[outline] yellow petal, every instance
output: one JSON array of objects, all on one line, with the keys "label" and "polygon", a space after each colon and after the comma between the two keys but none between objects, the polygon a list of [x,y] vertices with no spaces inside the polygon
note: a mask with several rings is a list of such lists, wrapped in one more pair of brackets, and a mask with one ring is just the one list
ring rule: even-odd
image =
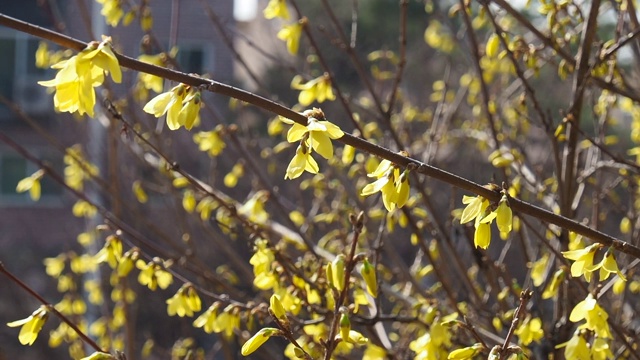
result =
[{"label": "yellow petal", "polygon": [[297,123],[294,123],[292,127],[289,130],[287,134],[287,141],[292,143],[298,141],[303,138],[303,137],[309,130],[304,126]]},{"label": "yellow petal", "polygon": [[333,156],[333,147],[331,141],[328,136],[324,132],[312,131],[311,134],[311,144],[313,149],[319,154],[326,159],[331,159]]}]

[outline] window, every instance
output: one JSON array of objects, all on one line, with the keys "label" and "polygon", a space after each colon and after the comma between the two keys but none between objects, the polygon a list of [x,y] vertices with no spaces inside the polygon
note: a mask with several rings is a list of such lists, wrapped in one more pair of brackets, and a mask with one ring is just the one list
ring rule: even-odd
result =
[{"label": "window", "polygon": [[179,44],[178,45],[179,50],[177,56],[177,61],[180,66],[182,71],[189,73],[203,74],[209,72],[209,74],[212,70],[211,58],[207,47],[201,44]]},{"label": "window", "polygon": [[[37,166],[17,154],[8,153],[0,153],[0,206],[15,205],[22,205],[35,204],[30,198],[28,193],[16,193],[16,187],[19,181],[26,177],[31,175],[38,170]],[[37,204],[55,204],[62,193],[62,187],[46,175],[41,180],[41,198]],[[62,158],[40,157],[53,167],[59,174],[62,167]]]},{"label": "window", "polygon": [[[0,95],[17,104],[24,110],[32,114],[46,113],[52,111],[51,100],[44,87],[36,83],[41,80],[46,80],[51,76],[49,71],[45,69],[40,69],[35,66],[35,53],[39,43],[37,39],[24,34],[13,31],[0,31],[0,38],[0,84]],[[10,120],[15,117],[7,106],[0,104],[0,120]]]}]

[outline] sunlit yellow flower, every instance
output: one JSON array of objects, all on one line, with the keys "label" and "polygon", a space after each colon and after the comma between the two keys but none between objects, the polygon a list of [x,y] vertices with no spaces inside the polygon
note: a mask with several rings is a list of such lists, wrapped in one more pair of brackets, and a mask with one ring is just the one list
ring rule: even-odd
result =
[{"label": "sunlit yellow flower", "polygon": [[100,352],[95,352],[90,355],[82,358],[79,360],[116,360],[116,357],[108,353]]},{"label": "sunlit yellow flower", "polygon": [[97,213],[97,208],[93,205],[83,200],[79,200],[72,206],[72,212],[74,216],[78,217],[93,218]]},{"label": "sunlit yellow flower", "polygon": [[496,223],[498,228],[500,232],[509,233],[512,228],[512,218],[513,218],[511,209],[506,196],[503,196],[498,205],[496,212]]},{"label": "sunlit yellow flower", "polygon": [[255,275],[253,285],[262,290],[272,289],[277,283],[278,278],[276,273],[273,270],[273,266],[275,262],[275,255],[272,249],[268,247],[267,241],[262,240],[257,240],[255,244],[255,252],[249,261],[253,267],[254,277]]},{"label": "sunlit yellow flower", "polygon": [[301,21],[287,25],[284,25],[282,29],[277,33],[277,37],[282,40],[286,42],[287,49],[290,54],[295,55],[297,54],[299,47],[300,39],[302,31],[304,25],[304,21]]},{"label": "sunlit yellow flower", "polygon": [[131,270],[135,267],[135,263],[139,257],[139,250],[136,248],[132,248],[125,253],[121,258],[120,262],[118,264],[117,269],[117,273],[119,277],[124,277],[128,275]]},{"label": "sunlit yellow flower", "polygon": [[214,331],[221,333],[227,338],[233,337],[234,332],[240,328],[240,315],[238,309],[233,305],[228,305],[223,311],[222,313],[218,315],[215,321],[214,327]]},{"label": "sunlit yellow flower", "polygon": [[611,338],[611,334],[607,320],[608,319],[608,315],[604,309],[597,304],[597,300],[590,293],[585,299],[577,304],[573,309],[570,315],[569,320],[573,322],[578,322],[582,320],[587,322],[578,328],[585,328],[594,331],[599,338]]},{"label": "sunlit yellow flower", "polygon": [[467,205],[463,211],[461,216],[460,223],[463,224],[471,221],[477,218],[481,214],[483,213],[486,208],[490,204],[487,200],[480,196],[473,197],[469,196],[463,195],[462,203]]},{"label": "sunlit yellow flower", "polygon": [[520,339],[521,344],[526,346],[533,342],[539,342],[542,337],[544,336],[544,332],[542,328],[542,323],[540,318],[535,318],[527,317],[514,332]]},{"label": "sunlit yellow flower", "polygon": [[603,360],[612,359],[615,357],[611,350],[611,347],[606,339],[599,338],[595,338],[591,347],[591,356],[593,360]]},{"label": "sunlit yellow flower", "polygon": [[366,285],[367,290],[371,296],[376,297],[378,291],[376,274],[375,267],[365,258],[361,269],[361,273]]},{"label": "sunlit yellow flower", "polygon": [[617,274],[622,280],[626,280],[625,276],[622,273],[619,269],[612,248],[609,248],[605,254],[602,260],[600,269],[599,273],[600,281],[606,280],[609,276],[613,273]]},{"label": "sunlit yellow flower", "polygon": [[163,289],[165,289],[172,283],[173,279],[172,274],[165,270],[160,259],[154,258],[155,259],[147,263],[140,259],[136,262],[136,267],[141,270],[139,275],[138,280],[141,285],[146,285],[151,290],[155,290],[158,286]]},{"label": "sunlit yellow flower", "polygon": [[82,51],[68,60],[64,60],[51,67],[59,70],[53,80],[37,82],[41,85],[48,87],[55,87],[54,106],[59,112],[77,112],[81,115],[86,113],[93,118],[95,102],[95,92],[93,88],[102,84],[104,80],[104,72],[108,72],[115,83],[121,83],[121,70],[117,58],[111,49],[110,38],[106,36],[102,42],[92,42]]},{"label": "sunlit yellow flower", "polygon": [[24,319],[11,322],[6,325],[10,327],[15,327],[22,326],[22,327],[19,333],[19,340],[22,345],[32,345],[35,341],[39,333],[46,321],[48,317],[48,312],[47,308],[43,305],[35,311],[28,317]]},{"label": "sunlit yellow flower", "polygon": [[405,170],[401,175],[399,169],[387,160],[383,160],[372,173],[366,175],[369,177],[377,177],[377,180],[372,183],[366,185],[361,192],[361,196],[367,196],[375,193],[379,191],[381,193],[384,206],[389,211],[393,211],[397,207],[399,208],[405,205],[408,199],[410,190],[408,180],[408,171]]},{"label": "sunlit yellow flower", "polygon": [[[144,88],[153,91],[157,93],[161,93],[163,88],[163,78],[158,76],[142,72],[138,73],[138,80],[142,83]],[[139,56],[138,59],[140,61],[158,66],[163,66],[165,59],[167,55],[164,53],[154,55],[150,55],[144,54]]]},{"label": "sunlit yellow flower", "polygon": [[121,0],[95,0],[102,5],[101,15],[105,16],[106,23],[113,27],[117,26],[120,20],[123,16],[124,12],[121,6]]},{"label": "sunlit yellow flower", "polygon": [[65,165],[64,173],[65,177],[65,184],[75,190],[82,191],[84,182],[92,177],[99,175],[99,169],[94,165],[87,161],[80,145],[76,144],[66,149],[66,152],[63,158]]},{"label": "sunlit yellow flower", "polygon": [[362,360],[374,360],[383,359],[387,357],[387,353],[386,349],[383,348],[375,345],[376,344],[369,343],[363,355],[363,356]]},{"label": "sunlit yellow flower", "polygon": [[334,287],[339,291],[343,290],[345,285],[345,256],[342,254],[338,254],[334,259],[331,264],[331,268],[332,280]]},{"label": "sunlit yellow flower", "polygon": [[315,109],[303,111],[303,115],[307,116],[308,122],[306,126],[293,122],[287,119],[281,120],[292,125],[287,134],[287,141],[292,143],[303,140],[315,151],[326,159],[331,159],[333,156],[333,146],[331,142],[332,139],[338,139],[344,136],[344,132],[336,125],[328,121],[324,120],[324,114],[320,109],[314,108]]},{"label": "sunlit yellow flower", "polygon": [[282,304],[278,295],[274,294],[273,294],[270,299],[270,306],[269,308],[271,313],[278,319],[282,321],[288,321],[287,318],[285,310]]},{"label": "sunlit yellow flower", "polygon": [[282,332],[278,329],[274,328],[263,328],[246,342],[242,347],[241,352],[243,356],[247,356],[255,351],[263,344],[272,336],[280,334]]},{"label": "sunlit yellow flower", "polygon": [[543,284],[544,278],[545,271],[546,271],[549,258],[549,254],[545,253],[542,257],[533,263],[529,265],[531,268],[531,277],[534,286],[539,286]]},{"label": "sunlit yellow flower", "polygon": [[48,44],[44,41],[40,41],[37,49],[35,55],[35,63],[36,67],[41,68],[43,69],[48,67],[50,65],[49,58]]},{"label": "sunlit yellow flower", "polygon": [[311,155],[311,152],[309,148],[307,148],[305,144],[302,144],[297,147],[296,154],[288,165],[285,176],[285,179],[294,179],[300,176],[305,170],[313,174],[317,174],[319,170],[319,166],[318,165]]},{"label": "sunlit yellow flower", "polygon": [[121,258],[123,249],[121,240],[115,236],[110,236],[106,239],[104,247],[95,255],[95,261],[98,263],[107,262],[112,269],[116,269]]},{"label": "sunlit yellow flower", "polygon": [[148,196],[143,187],[142,186],[142,182],[139,180],[135,180],[132,184],[132,191],[134,195],[139,202],[145,204],[148,200]]},{"label": "sunlit yellow flower", "polygon": [[289,20],[289,14],[288,9],[286,5],[286,0],[270,0],[267,6],[263,12],[265,19],[271,19],[279,17],[285,20]]},{"label": "sunlit yellow flower", "polygon": [[591,359],[591,357],[587,342],[578,330],[568,342],[561,344],[557,345],[556,348],[560,348],[565,347],[564,355],[566,359]]},{"label": "sunlit yellow flower", "polygon": [[183,126],[188,130],[191,130],[192,127],[200,123],[199,116],[199,112],[202,105],[201,99],[201,95],[200,91],[196,91],[193,87],[184,100],[182,107],[179,113],[178,120],[179,124]]},{"label": "sunlit yellow flower", "polygon": [[145,32],[147,32],[151,30],[153,26],[153,18],[151,14],[151,7],[149,6],[144,6],[140,19],[140,23],[141,29]]},{"label": "sunlit yellow flower", "polygon": [[199,145],[199,150],[208,153],[210,157],[215,157],[221,154],[226,145],[225,144],[220,135],[220,131],[217,129],[205,132],[201,132],[194,134],[193,139],[195,143]]},{"label": "sunlit yellow flower", "polygon": [[169,316],[177,315],[180,317],[188,316],[190,317],[194,315],[194,312],[200,311],[201,307],[201,301],[195,289],[192,284],[185,283],[174,296],[166,300],[167,306],[167,311]]},{"label": "sunlit yellow flower", "polygon": [[33,201],[38,201],[41,195],[41,187],[40,180],[44,174],[44,170],[39,170],[30,176],[19,181],[16,187],[16,191],[19,193],[29,191],[30,196]]},{"label": "sunlit yellow flower", "polygon": [[484,223],[484,222],[477,225],[474,234],[474,245],[483,249],[487,249],[490,244],[491,238],[491,228],[489,223]]},{"label": "sunlit yellow flower", "polygon": [[144,111],[157,117],[167,114],[166,120],[168,128],[175,131],[185,124],[180,124],[180,114],[183,107],[183,102],[187,95],[187,86],[183,84],[179,84],[173,88],[168,92],[162,93],[150,100],[143,108]]},{"label": "sunlit yellow flower", "polygon": [[294,76],[291,83],[292,89],[301,90],[297,101],[303,106],[307,106],[316,101],[320,103],[324,102],[326,100],[334,100],[335,96],[333,92],[329,76],[325,74],[321,76],[304,83],[303,82],[303,78],[299,75]]},{"label": "sunlit yellow flower", "polygon": [[557,295],[560,284],[563,282],[566,275],[566,267],[562,267],[555,272],[551,281],[545,289],[542,294],[542,299],[548,299],[553,297]]},{"label": "sunlit yellow flower", "polygon": [[216,302],[212,305],[203,313],[199,317],[194,320],[193,326],[199,328],[203,328],[206,333],[221,332],[221,329],[216,328],[216,321],[220,304]]},{"label": "sunlit yellow flower", "polygon": [[448,354],[447,359],[452,360],[459,360],[472,359],[475,355],[479,353],[483,346],[479,343],[472,345],[472,346],[454,350]]},{"label": "sunlit yellow flower", "polygon": [[594,265],[593,262],[596,251],[599,249],[600,245],[596,243],[582,249],[573,250],[562,252],[562,253],[566,259],[575,260],[571,267],[571,273],[574,278],[583,275],[587,281],[590,281],[592,272],[600,268],[603,264],[598,264]]},{"label": "sunlit yellow flower", "polygon": [[260,224],[264,224],[268,220],[269,216],[268,212],[266,211],[264,207],[269,195],[268,192],[260,190],[254,193],[243,205],[238,208],[238,214],[241,215],[250,221],[256,223]]},{"label": "sunlit yellow flower", "polygon": [[61,274],[65,267],[65,263],[68,257],[64,254],[61,254],[54,258],[44,258],[43,262],[46,268],[45,270],[48,275],[54,278],[58,278]]}]

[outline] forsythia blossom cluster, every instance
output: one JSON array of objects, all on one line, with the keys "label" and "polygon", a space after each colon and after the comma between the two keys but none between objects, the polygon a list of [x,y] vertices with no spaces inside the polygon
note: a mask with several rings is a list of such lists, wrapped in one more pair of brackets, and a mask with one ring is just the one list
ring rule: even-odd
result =
[{"label": "forsythia blossom cluster", "polygon": [[367,175],[369,177],[374,177],[378,179],[362,188],[361,196],[367,196],[381,191],[384,207],[389,211],[393,211],[396,207],[400,208],[404,206],[409,197],[409,171],[407,170],[401,173],[399,168],[387,160],[383,160],[373,172]]},{"label": "forsythia blossom cluster", "polygon": [[83,50],[75,56],[59,62],[50,67],[59,70],[53,80],[38,82],[43,86],[55,88],[54,103],[56,111],[73,113],[77,112],[81,115],[86,113],[90,116],[94,117],[95,93],[94,88],[104,83],[104,72],[108,72],[113,80],[117,83],[121,82],[122,75],[118,61],[111,48],[111,37],[104,37],[102,42],[92,42]]},{"label": "forsythia blossom cluster", "polygon": [[307,106],[316,101],[320,103],[324,102],[326,100],[334,100],[335,96],[332,89],[330,78],[326,73],[325,75],[320,76],[305,83],[303,83],[303,78],[298,75],[294,76],[291,83],[292,88],[301,91],[298,97],[298,102],[303,106]]},{"label": "forsythia blossom cluster", "polygon": [[491,229],[490,225],[495,218],[498,228],[501,233],[509,233],[512,229],[512,212],[508,202],[507,196],[503,195],[497,206],[492,207],[488,200],[480,196],[474,197],[464,196],[462,202],[467,205],[462,213],[460,223],[463,224],[475,219],[475,227],[474,242],[475,246],[485,249],[489,246],[491,239]]},{"label": "forsythia blossom cluster", "polygon": [[37,310],[33,312],[30,316],[24,319],[19,320],[8,323],[7,326],[11,327],[15,327],[22,326],[19,335],[19,340],[22,345],[32,345],[35,341],[39,333],[46,321],[48,317],[48,309],[44,306],[40,306]]},{"label": "forsythia blossom cluster", "polygon": [[617,274],[622,280],[627,280],[619,269],[612,248],[608,249],[600,262],[594,265],[594,260],[596,253],[602,246],[602,245],[596,243],[581,249],[578,249],[562,252],[563,256],[570,260],[575,260],[571,267],[571,273],[573,277],[578,277],[584,274],[585,280],[590,281],[591,279],[592,272],[599,270],[599,275],[600,281],[606,280],[613,273]]},{"label": "forsythia blossom cluster", "polygon": [[199,112],[202,105],[200,91],[193,87],[183,84],[179,84],[173,88],[168,92],[162,93],[150,100],[143,108],[144,111],[157,117],[167,114],[166,121],[169,129],[176,130],[183,126],[188,130],[200,123]]},{"label": "forsythia blossom cluster", "polygon": [[283,122],[294,125],[289,130],[287,134],[287,141],[291,143],[300,142],[295,155],[288,166],[284,179],[294,179],[300,176],[305,170],[314,174],[318,173],[319,169],[318,165],[311,155],[314,150],[327,160],[333,158],[333,146],[330,140],[341,138],[344,134],[342,130],[337,126],[330,122],[325,120],[324,114],[321,109],[315,108],[302,113],[308,118],[308,124],[304,126],[287,119],[280,118]]}]

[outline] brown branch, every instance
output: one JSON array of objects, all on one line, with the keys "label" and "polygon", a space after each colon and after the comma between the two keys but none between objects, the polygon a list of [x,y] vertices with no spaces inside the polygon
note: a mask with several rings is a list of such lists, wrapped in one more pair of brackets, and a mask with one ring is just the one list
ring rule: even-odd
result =
[{"label": "brown branch", "polygon": [[[304,125],[308,124],[306,116],[282,105],[263,97],[235,87],[212,80],[191,75],[145,63],[124,55],[116,54],[121,66],[134,70],[145,72],[189,85],[201,87],[209,91],[236,98]],[[408,167],[419,173],[483,197],[494,202],[500,201],[501,194],[464,178],[441,169],[400,154],[352,135],[346,133],[338,141],[368,153],[388,160],[402,167]],[[553,224],[582,235],[607,246],[611,246],[636,258],[640,258],[640,248],[582,224],[566,217],[541,208],[526,202],[513,198],[510,201],[512,209],[520,213],[535,217],[545,222]],[[81,41],[5,15],[0,13],[0,24],[56,43],[61,46],[79,50],[84,49],[87,44]]]},{"label": "brown branch", "polygon": [[55,306],[46,301],[42,296],[8,270],[6,268],[2,262],[0,262],[0,271],[12,281],[44,305],[48,311],[52,313],[76,332],[81,339],[88,345],[95,350],[99,352],[104,352],[96,342],[83,332],[70,320],[55,308]]}]

